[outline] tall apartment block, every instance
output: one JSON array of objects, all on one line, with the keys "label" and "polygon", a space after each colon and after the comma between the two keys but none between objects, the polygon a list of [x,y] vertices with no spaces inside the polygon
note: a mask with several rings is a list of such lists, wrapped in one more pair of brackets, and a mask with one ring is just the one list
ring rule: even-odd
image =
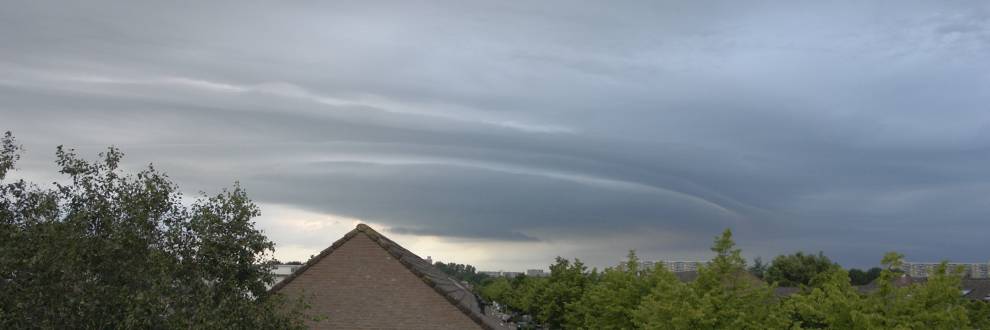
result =
[{"label": "tall apartment block", "polygon": [[[948,263],[949,270],[955,269],[957,267],[962,267],[964,277],[976,279],[981,279],[990,278],[990,262],[985,263]],[[940,263],[934,262],[904,262],[901,269],[909,276],[922,278],[927,277],[935,272]]]},{"label": "tall apartment block", "polygon": [[656,261],[646,261],[641,263],[641,267],[645,269],[649,269],[653,267],[658,264],[662,265],[672,272],[684,272],[697,271],[699,267],[706,264],[708,262],[696,261],[681,261],[661,260]]}]

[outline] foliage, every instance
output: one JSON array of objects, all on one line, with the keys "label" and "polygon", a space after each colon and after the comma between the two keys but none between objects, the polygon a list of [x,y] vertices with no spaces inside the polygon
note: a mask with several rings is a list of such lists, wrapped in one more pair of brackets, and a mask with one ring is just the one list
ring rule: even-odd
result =
[{"label": "foliage", "polygon": [[[685,283],[661,266],[651,269],[641,269],[638,258],[631,251],[624,263],[600,273],[586,271],[583,265],[560,258],[553,264],[551,278],[534,278],[496,279],[481,287],[482,296],[503,303],[516,313],[540,316],[536,319],[548,328],[599,329],[983,329],[990,328],[990,304],[980,301],[968,301],[960,296],[960,271],[949,271],[944,265],[924,283],[913,283],[898,271],[903,255],[889,252],[882,260],[885,269],[877,269],[876,285],[863,290],[852,285],[849,273],[833,264],[821,255],[785,256],[782,260],[798,260],[811,265],[827,265],[821,271],[802,273],[807,282],[796,294],[776,296],[772,285],[768,285],[748,271],[740,250],[736,248],[730,231],[726,230],[713,243],[714,259],[699,271],[695,281]],[[789,266],[780,269],[795,269]]]},{"label": "foliage", "polygon": [[546,289],[547,278],[543,278],[522,276],[518,276],[512,280],[512,285],[513,289],[510,299],[507,303],[511,309],[527,315],[539,315],[545,303],[541,300],[544,296],[543,294]]},{"label": "foliage", "polygon": [[537,320],[553,329],[560,329],[565,321],[565,313],[568,305],[580,299],[590,281],[586,273],[587,269],[581,261],[576,258],[573,262],[557,256],[556,263],[550,266],[550,275],[547,279],[544,288],[538,297],[537,301],[540,305],[537,315]]},{"label": "foliage", "polygon": [[908,278],[893,270],[901,268],[903,255],[892,252],[885,255],[881,263],[887,267],[882,272],[880,278],[880,291],[875,295],[870,296],[873,306],[883,319],[882,327],[891,328],[963,329],[971,326],[967,311],[966,302],[960,293],[961,269],[949,272],[946,261],[942,263],[923,285],[919,284],[897,285]]},{"label": "foliage", "polygon": [[872,282],[878,278],[882,270],[878,267],[873,267],[866,271],[861,270],[856,268],[849,269],[848,274],[850,281],[852,285],[866,285]]},{"label": "foliage", "polygon": [[151,166],[135,175],[127,175],[118,168],[123,154],[113,147],[101,155],[101,161],[90,163],[80,158],[71,150],[57,148],[57,164],[69,180],[46,189],[22,180],[7,182],[6,178],[17,162],[19,149],[9,131],[4,137],[0,163],[0,328],[297,328],[303,326],[302,301],[290,302],[267,292],[266,284],[273,282],[269,263],[274,246],[251,221],[260,212],[238,185],[213,196],[204,196],[186,207],[177,186]]},{"label": "foliage", "polygon": [[973,300],[968,302],[966,306],[968,310],[968,314],[971,322],[971,326],[975,329],[990,329],[990,302]]},{"label": "foliage", "polygon": [[[645,303],[638,310],[638,323],[641,327],[651,329],[683,328],[702,329],[760,329],[785,327],[789,322],[780,310],[772,287],[767,286],[747,272],[745,261],[741,255],[741,250],[735,248],[731,231],[727,229],[715,239],[712,250],[717,255],[708,265],[700,268],[698,272],[698,278],[683,288],[675,288],[673,295],[656,291],[645,299],[651,303]],[[667,318],[673,316],[674,322]]]},{"label": "foliage", "polygon": [[790,312],[796,327],[807,329],[860,329],[875,328],[878,323],[876,315],[868,313],[869,307],[863,296],[850,284],[847,273],[839,268],[833,268],[822,275],[816,286],[806,293],[795,295],[784,302],[784,310]]},{"label": "foliage", "polygon": [[451,277],[458,280],[467,282],[473,285],[479,285],[490,276],[478,272],[474,266],[464,264],[450,263],[445,263],[437,261],[434,266]]},{"label": "foliage", "polygon": [[[626,262],[616,267],[607,269],[599,276],[591,276],[591,284],[579,300],[567,306],[568,311],[566,323],[568,328],[601,329],[627,329],[634,328],[633,319],[633,314],[641,299],[650,293],[655,281],[654,270],[650,269],[640,269],[640,262],[634,251],[629,251]],[[666,272],[665,268],[659,267],[662,271]]]},{"label": "foliage", "polygon": [[765,279],[768,282],[772,283],[776,282],[780,286],[792,287],[802,285],[811,285],[813,280],[818,276],[829,272],[838,266],[820,252],[816,255],[806,254],[802,252],[798,252],[790,255],[782,255],[775,258],[767,269]]},{"label": "foliage", "polygon": [[749,267],[748,270],[750,273],[758,278],[763,279],[765,277],[768,265],[762,261],[762,257],[756,257],[752,266]]},{"label": "foliage", "polygon": [[508,278],[500,277],[486,281],[478,290],[478,293],[485,299],[489,301],[503,302],[504,303],[510,299],[514,289]]}]

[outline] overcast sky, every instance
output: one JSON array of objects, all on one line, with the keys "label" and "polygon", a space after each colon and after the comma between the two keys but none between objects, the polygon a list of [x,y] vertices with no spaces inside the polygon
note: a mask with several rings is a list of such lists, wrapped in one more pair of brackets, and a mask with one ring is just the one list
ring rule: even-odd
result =
[{"label": "overcast sky", "polygon": [[263,210],[258,223],[278,245],[278,258],[302,260],[328,246],[359,222],[367,222],[423,257],[474,264],[483,269],[518,270],[549,265],[554,256],[579,257],[596,266],[613,265],[633,248],[645,259],[708,259],[712,237],[731,227],[747,257],[819,250],[846,266],[875,266],[885,251],[898,250],[914,261],[990,261],[990,8],[986,1],[686,1],[682,2],[634,1],[387,1],[4,1],[0,1],[0,130],[11,130],[27,148],[19,175],[43,182],[55,180],[54,147],[62,143],[92,157],[109,144],[122,148],[132,171],[151,163],[169,174],[188,194],[213,193],[239,180]]}]

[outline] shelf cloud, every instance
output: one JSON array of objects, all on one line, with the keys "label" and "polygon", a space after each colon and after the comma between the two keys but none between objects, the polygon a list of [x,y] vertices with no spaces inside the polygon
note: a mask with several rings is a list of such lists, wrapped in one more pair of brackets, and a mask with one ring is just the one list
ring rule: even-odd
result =
[{"label": "shelf cloud", "polygon": [[[191,194],[240,182],[259,204],[277,209],[260,222],[280,246],[316,253],[334,239],[330,224],[346,219],[373,223],[410,240],[429,238],[431,244],[483,244],[487,247],[539,246],[528,258],[581,257],[596,265],[611,265],[632,248],[645,257],[704,256],[712,235],[732,227],[748,256],[820,250],[847,266],[871,266],[888,250],[902,251],[912,260],[986,261],[990,182],[990,5],[980,1],[926,2],[902,1],[778,2],[754,4],[734,1],[586,3],[567,1],[519,2],[431,1],[427,2],[217,1],[199,3],[99,1],[61,3],[7,1],[0,12],[0,130],[11,130],[27,148],[20,175],[51,182],[53,147],[61,144],[94,153],[111,144],[122,148],[132,169],[153,162]],[[449,252],[450,258],[496,268],[522,266],[473,250],[472,255]],[[299,214],[306,214],[306,228],[328,233],[324,242],[311,232],[301,233]]]}]

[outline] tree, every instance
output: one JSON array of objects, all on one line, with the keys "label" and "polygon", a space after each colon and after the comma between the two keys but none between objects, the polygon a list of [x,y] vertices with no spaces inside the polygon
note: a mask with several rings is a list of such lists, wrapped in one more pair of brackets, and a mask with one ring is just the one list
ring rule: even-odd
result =
[{"label": "tree", "polygon": [[[535,316],[548,328],[601,329],[958,329],[984,329],[990,326],[990,304],[979,301],[968,301],[960,296],[961,269],[950,270],[945,262],[924,283],[913,282],[899,271],[904,256],[895,252],[884,255],[875,291],[862,292],[851,284],[849,273],[833,265],[815,275],[797,292],[787,297],[776,297],[773,285],[768,285],[748,272],[740,250],[735,247],[730,230],[715,238],[712,248],[715,256],[709,264],[700,268],[697,280],[685,284],[659,264],[653,269],[642,269],[635,253],[631,251],[624,263],[598,274],[587,272],[582,264],[558,257],[549,278],[520,278],[491,280],[480,290],[486,298],[505,302],[512,310]],[[828,260],[821,255],[801,255],[818,260]]]},{"label": "tree", "polygon": [[789,312],[796,327],[804,329],[872,329],[879,328],[881,324],[881,318],[872,312],[867,300],[850,284],[848,274],[840,268],[834,268],[823,274],[817,285],[806,292],[794,295],[785,302],[785,310]]},{"label": "tree", "polygon": [[866,271],[861,270],[856,268],[849,269],[848,274],[850,280],[852,285],[866,285],[872,282],[880,276],[881,270],[879,267],[874,267]]},{"label": "tree", "polygon": [[715,241],[711,249],[716,255],[709,264],[699,269],[697,279],[685,287],[670,283],[668,279],[661,279],[651,295],[644,299],[636,314],[636,322],[640,327],[650,329],[776,329],[785,328],[789,325],[789,321],[781,309],[779,301],[773,294],[773,289],[751,275],[746,270],[745,260],[741,257],[741,250],[735,248],[731,231],[726,229]]},{"label": "tree", "polygon": [[592,282],[579,300],[568,305],[567,328],[580,329],[631,329],[635,327],[633,320],[633,314],[641,299],[648,294],[653,286],[653,270],[641,270],[639,260],[634,251],[630,251],[625,262],[617,267],[606,269],[597,281]]},{"label": "tree", "polygon": [[539,306],[539,310],[535,315],[539,321],[551,329],[560,329],[564,324],[567,305],[577,301],[581,298],[589,281],[586,273],[587,269],[581,261],[576,258],[573,262],[557,256],[555,264],[550,266],[551,275],[546,278],[545,285],[536,302]]},{"label": "tree", "polygon": [[523,276],[517,276],[511,280],[513,289],[509,298],[506,302],[512,309],[526,315],[535,316],[540,315],[545,305],[541,301],[543,294],[547,287],[547,279],[543,278]]},{"label": "tree", "polygon": [[3,138],[0,153],[0,320],[0,328],[298,328],[303,326],[302,301],[288,302],[280,296],[268,293],[266,284],[273,282],[269,261],[275,246],[254,225],[253,219],[260,212],[238,185],[213,196],[202,196],[190,206],[185,206],[177,186],[151,166],[135,175],[127,175],[118,168],[123,154],[114,147],[100,154],[101,161],[91,163],[79,158],[73,151],[58,147],[56,155],[60,172],[70,180],[46,189],[22,180],[7,182],[6,177],[16,164],[20,149],[9,132]]},{"label": "tree", "polygon": [[506,303],[512,292],[513,288],[509,280],[503,277],[501,277],[486,282],[486,283],[479,288],[478,292],[486,300],[495,302]]},{"label": "tree", "polygon": [[477,272],[475,267],[471,265],[452,263],[445,263],[438,261],[434,265],[434,266],[451,277],[460,281],[468,282],[473,285],[479,285],[486,279],[490,276]]},{"label": "tree", "polygon": [[700,327],[700,322],[704,317],[705,310],[700,307],[700,301],[692,287],[680,281],[662,265],[656,265],[652,274],[652,287],[648,295],[642,298],[640,304],[633,312],[633,321],[638,329],[691,329]]},{"label": "tree", "polygon": [[969,317],[971,321],[971,326],[976,329],[990,329],[990,302],[972,300],[974,301],[969,301],[967,305]]},{"label": "tree", "polygon": [[829,272],[838,266],[820,252],[817,255],[805,254],[801,251],[791,255],[782,255],[775,258],[767,269],[765,280],[772,283],[775,282],[782,286],[788,286],[811,285],[814,279],[818,276]]},{"label": "tree", "polygon": [[767,269],[767,265],[763,261],[761,257],[756,257],[752,266],[747,270],[752,274],[758,278],[763,279],[765,275]]},{"label": "tree", "polygon": [[908,278],[899,272],[903,262],[903,255],[895,252],[888,252],[881,261],[884,267],[878,280],[879,290],[869,296],[872,308],[882,321],[882,328],[942,329],[966,329],[972,326],[966,300],[960,295],[961,287],[962,269],[956,269],[950,272],[945,261],[928,278],[923,284],[911,283]]}]

